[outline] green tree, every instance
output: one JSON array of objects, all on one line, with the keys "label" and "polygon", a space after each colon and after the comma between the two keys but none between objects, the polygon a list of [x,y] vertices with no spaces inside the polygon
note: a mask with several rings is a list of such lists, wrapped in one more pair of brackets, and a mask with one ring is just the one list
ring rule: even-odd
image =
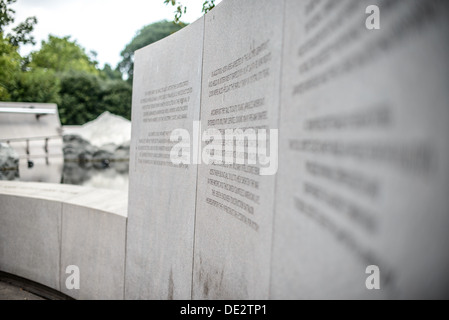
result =
[{"label": "green tree", "polygon": [[14,84],[10,91],[10,100],[18,102],[30,102],[53,103],[59,104],[60,100],[59,95],[59,79],[57,78],[52,70],[45,70],[40,68],[38,69],[34,69],[30,71],[20,72],[16,74]]},{"label": "green tree", "polygon": [[2,33],[0,33],[0,100],[5,101],[11,99],[10,92],[14,86],[15,82],[15,75],[21,71],[21,65],[22,59],[17,50],[18,48],[12,45],[9,40],[4,38]]},{"label": "green tree", "polygon": [[35,44],[35,42],[34,38],[31,33],[34,29],[34,27],[37,23],[37,21],[36,17],[30,17],[25,20],[25,21],[21,23],[13,29],[14,33],[8,35],[9,38],[11,43],[15,46],[30,44]]},{"label": "green tree", "polygon": [[23,79],[21,72],[25,60],[20,55],[18,52],[18,48],[20,44],[34,43],[34,39],[31,34],[37,21],[36,17],[30,17],[11,30],[14,32],[5,35],[4,33],[7,27],[16,21],[14,16],[15,12],[10,6],[18,0],[0,0],[0,100],[4,101],[13,99],[14,94],[11,93],[18,88],[18,82]]},{"label": "green tree", "polygon": [[5,27],[9,25],[15,21],[14,17],[15,11],[9,6],[17,1],[18,0],[0,0],[0,33],[2,33],[5,31]]},{"label": "green tree", "polygon": [[92,74],[99,75],[99,72],[97,68],[97,62],[90,58],[82,47],[75,41],[71,41],[69,36],[61,38],[50,35],[47,41],[42,41],[41,49],[39,51],[31,53],[31,61],[28,67],[35,68],[39,68],[50,69],[56,72],[80,71]]},{"label": "green tree", "polygon": [[93,120],[105,111],[131,119],[131,104],[132,90],[131,85],[122,80],[106,80],[96,75],[78,71],[71,71],[63,74],[60,81],[60,89],[59,93],[60,97],[59,111],[61,123],[69,125],[80,125]]},{"label": "green tree", "polygon": [[112,69],[111,65],[110,65],[106,63],[101,71],[101,75],[104,79],[117,80],[121,80],[122,78],[122,74],[118,68],[114,69]]},{"label": "green tree", "polygon": [[[112,69],[110,65],[105,65],[101,71],[96,60],[96,53],[92,51],[88,54],[76,41],[71,41],[69,37],[60,38],[53,36],[49,36],[48,40],[43,42],[40,50],[32,53],[26,69],[33,73],[53,75],[58,84],[58,93],[57,98],[61,123],[65,125],[79,125],[92,120],[105,111],[130,118],[131,102],[131,86],[123,80],[120,71]],[[49,90],[45,97],[54,99],[53,90]],[[31,96],[19,91],[17,99]],[[27,82],[22,82],[24,88]],[[39,100],[44,97],[35,97]]]},{"label": "green tree", "polygon": [[129,83],[132,83],[133,73],[133,66],[134,52],[139,49],[164,38],[172,34],[186,26],[187,24],[180,22],[179,24],[175,24],[164,20],[162,21],[151,24],[144,27],[136,33],[136,35],[128,45],[124,49],[121,53],[122,59],[118,66],[120,70],[127,78]]},{"label": "green tree", "polygon": [[[180,2],[181,1],[171,0],[164,0],[165,5],[171,5],[175,7],[174,17],[173,21],[177,24],[181,22],[180,20],[183,14],[187,13],[187,7]],[[215,7],[215,1],[217,0],[205,0],[203,3],[202,12],[205,14],[211,10]]]},{"label": "green tree", "polygon": [[58,104],[62,124],[82,124],[93,119],[106,110],[125,117],[130,118],[131,102],[131,86],[123,80],[121,72],[117,69],[113,70],[110,65],[106,65],[100,71],[96,57],[96,53],[92,51],[88,53],[76,42],[67,37],[60,38],[53,36],[49,36],[48,40],[43,42],[40,50],[33,52],[28,57],[21,57],[18,51],[19,46],[28,43],[34,44],[34,39],[31,34],[37,21],[34,17],[29,18],[12,29],[12,32],[5,36],[4,31],[10,24],[14,23],[14,10],[9,6],[17,0],[0,0],[0,100],[35,102],[53,102]]},{"label": "green tree", "polygon": [[96,118],[103,110],[101,110],[100,105],[102,98],[102,94],[101,81],[100,77],[96,75],[78,71],[70,71],[62,75],[60,82],[60,97],[59,112],[61,123],[73,125],[81,125]]},{"label": "green tree", "polygon": [[[18,46],[22,44],[35,44],[34,38],[32,34],[34,27],[37,23],[36,17],[28,17],[25,21],[20,23],[12,29],[13,33],[8,33],[5,38],[14,46]],[[0,0],[0,33],[4,33],[6,27],[15,22],[15,18],[14,16],[15,12],[10,6],[18,0]]]},{"label": "green tree", "polygon": [[132,90],[132,86],[128,83],[122,80],[115,80],[106,82],[103,88],[102,93],[101,102],[100,106],[103,111],[108,111],[114,114],[122,116],[130,120],[131,118],[131,110]]}]

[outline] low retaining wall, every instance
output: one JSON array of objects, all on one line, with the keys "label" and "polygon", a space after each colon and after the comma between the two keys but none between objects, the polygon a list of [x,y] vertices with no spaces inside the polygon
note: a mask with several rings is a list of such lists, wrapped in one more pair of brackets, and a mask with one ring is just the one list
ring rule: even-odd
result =
[{"label": "low retaining wall", "polygon": [[[449,218],[449,164],[448,86],[449,82],[448,1],[399,1],[367,0],[330,1],[266,0],[225,0],[204,17],[171,36],[135,52],[130,156],[128,212],[121,204],[122,193],[55,185],[0,184],[0,269],[44,284],[78,299],[112,298],[123,299],[390,299],[445,298],[449,297],[449,254],[447,249]],[[270,157],[264,145],[258,147],[258,164],[238,163],[246,153],[231,151],[232,163],[199,161],[202,155],[223,155],[221,133],[231,129],[270,130]],[[67,290],[65,269],[70,265],[81,268],[81,290]],[[367,10],[374,5],[381,8],[381,30],[369,29]],[[182,165],[176,165],[173,156],[182,148]],[[213,145],[206,129],[216,131]]]},{"label": "low retaining wall", "polygon": [[[124,290],[125,245],[127,216],[126,199],[127,195],[117,191],[96,189],[66,185],[0,181],[0,270],[37,282],[64,293],[76,299],[124,299]],[[66,268],[71,265],[78,266],[80,273],[80,288],[69,290],[66,286],[66,281],[72,272],[66,274]]]}]

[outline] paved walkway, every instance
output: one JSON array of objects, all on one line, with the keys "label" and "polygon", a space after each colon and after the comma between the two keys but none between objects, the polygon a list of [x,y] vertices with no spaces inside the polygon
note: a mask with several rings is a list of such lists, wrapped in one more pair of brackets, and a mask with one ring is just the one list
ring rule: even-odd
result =
[{"label": "paved walkway", "polygon": [[0,282],[0,300],[46,300],[42,298],[26,291],[21,288],[11,284],[1,281]]}]

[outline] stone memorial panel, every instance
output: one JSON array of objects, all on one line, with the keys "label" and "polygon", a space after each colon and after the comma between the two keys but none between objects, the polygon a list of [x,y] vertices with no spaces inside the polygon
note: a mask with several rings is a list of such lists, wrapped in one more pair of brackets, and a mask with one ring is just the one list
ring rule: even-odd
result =
[{"label": "stone memorial panel", "polygon": [[[198,176],[197,206],[195,232],[193,289],[193,299],[268,299],[272,228],[274,205],[276,158],[269,130],[278,130],[278,119],[284,1],[255,0],[247,1],[228,0],[220,4],[205,17],[205,32],[201,113],[202,148]],[[262,132],[266,133],[266,139],[256,144],[257,149],[267,143],[267,157],[251,156],[256,138],[263,137]],[[237,133],[236,128],[249,135],[241,139],[226,140],[227,129]],[[207,164],[207,156],[214,158],[211,163]]]},{"label": "stone memorial panel", "polygon": [[[449,6],[447,1],[332,1],[308,1],[286,0],[279,152],[280,158],[277,182],[270,293],[270,298],[447,298],[449,294],[449,253],[447,249],[449,217],[449,171],[447,167],[449,160],[449,111],[448,104],[449,65],[447,61],[449,54]],[[377,5],[380,10],[380,29],[368,30],[372,11],[366,10],[369,5]],[[379,268],[380,290],[367,290],[374,284],[376,271],[366,267],[374,265]]]},{"label": "stone memorial panel", "polygon": [[192,133],[195,122],[199,121],[204,20],[202,18],[185,28],[165,39],[137,51],[135,55],[133,99],[128,224],[127,235],[127,256],[125,290],[125,299],[190,299],[193,258],[193,244],[197,169],[196,165],[186,163],[176,164],[171,160],[171,152],[178,142],[170,138],[174,130],[182,129]]}]

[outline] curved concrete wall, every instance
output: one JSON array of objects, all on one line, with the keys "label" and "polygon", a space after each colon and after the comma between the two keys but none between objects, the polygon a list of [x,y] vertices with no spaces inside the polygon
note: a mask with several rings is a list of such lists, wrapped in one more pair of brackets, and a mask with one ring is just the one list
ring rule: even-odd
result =
[{"label": "curved concrete wall", "polygon": [[[103,190],[65,185],[0,181],[0,270],[37,282],[62,292],[76,299],[123,299],[124,283],[127,195],[117,191]],[[78,266],[80,273],[80,288],[69,290],[66,286],[66,280],[71,274],[66,272],[66,268],[71,265]]]},{"label": "curved concrete wall", "polygon": [[[287,299],[310,298],[447,298],[449,294],[449,253],[446,246],[449,241],[449,169],[449,110],[447,106],[449,77],[448,2],[412,0],[394,1],[372,0],[323,1],[301,0],[225,0],[204,17],[176,34],[135,53],[128,219],[120,193],[55,185],[0,183],[0,269],[44,284],[80,299],[110,298],[123,299]],[[192,163],[177,166],[169,160],[174,143],[169,138],[174,129],[188,130],[192,141],[200,141],[201,149],[208,145],[195,134],[209,128],[220,130],[239,128],[279,129],[279,169],[275,175],[261,175],[262,165],[219,164],[207,165],[194,162],[197,150],[191,149]],[[81,289],[76,291],[66,290],[65,267],[76,264],[81,270]],[[366,9],[370,4],[381,7],[382,26],[379,31],[365,28]],[[380,290],[370,288],[378,275]],[[373,264],[381,272],[369,278]]]}]

